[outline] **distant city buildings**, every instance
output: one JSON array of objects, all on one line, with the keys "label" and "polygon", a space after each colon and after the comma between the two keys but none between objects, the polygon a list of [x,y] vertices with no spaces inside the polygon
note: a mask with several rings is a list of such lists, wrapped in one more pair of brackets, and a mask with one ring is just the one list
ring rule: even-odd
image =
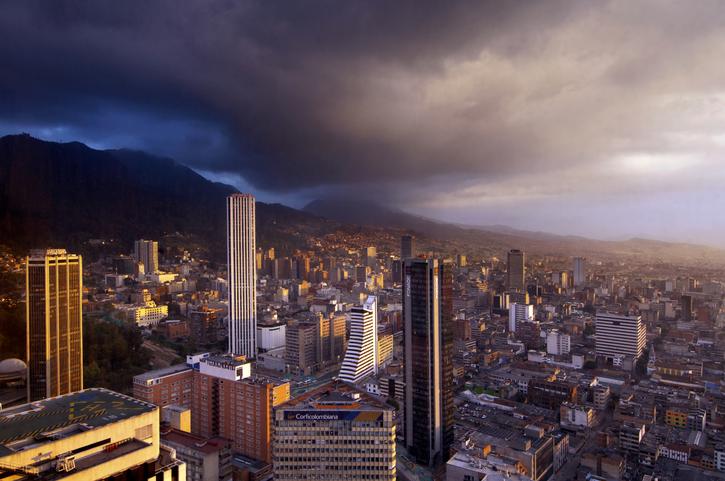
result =
[{"label": "distant city buildings", "polygon": [[404,343],[405,361],[405,445],[419,464],[432,467],[444,465],[449,460],[453,439],[453,365],[452,264],[440,262],[436,259],[407,258],[404,263],[403,294]]},{"label": "distant city buildings", "polygon": [[[256,251],[255,198],[249,194],[233,194],[227,198],[227,262],[229,289],[229,301],[228,328],[229,352],[235,355],[244,355],[251,359],[256,357],[257,353],[256,330],[256,282],[257,278],[255,256]],[[269,255],[274,259],[274,250]]]},{"label": "distant city buildings", "polygon": [[401,238],[401,249],[400,256],[403,260],[407,258],[414,257],[417,255],[415,247],[415,238],[411,235],[402,235]]},{"label": "distant city buildings", "polygon": [[506,285],[509,290],[513,290],[524,291],[526,287],[525,276],[525,255],[523,251],[516,249],[512,249],[507,254],[507,280]]},{"label": "distant city buildings", "polygon": [[154,274],[159,272],[158,251],[158,242],[156,241],[140,239],[134,242],[134,260],[143,264],[144,270],[143,274],[147,275]]},{"label": "distant city buildings", "polygon": [[27,385],[29,402],[70,393],[83,389],[83,333],[82,310],[83,278],[82,261],[81,256],[67,253],[64,249],[34,250],[26,260],[26,344],[28,371]]},{"label": "distant city buildings", "polygon": [[586,260],[582,257],[574,257],[573,262],[573,274],[574,286],[578,288],[584,285],[586,281]]},{"label": "distant city buildings", "polygon": [[350,337],[344,359],[339,374],[341,380],[352,383],[356,383],[365,378],[378,372],[378,323],[377,300],[376,296],[369,296],[362,306],[352,308],[350,326]]}]

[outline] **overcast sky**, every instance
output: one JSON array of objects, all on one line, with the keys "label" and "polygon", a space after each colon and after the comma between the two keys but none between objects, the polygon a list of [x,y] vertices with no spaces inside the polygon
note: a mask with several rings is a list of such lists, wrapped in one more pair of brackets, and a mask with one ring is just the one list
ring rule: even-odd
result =
[{"label": "overcast sky", "polygon": [[612,239],[635,236],[725,245],[725,1],[549,1],[543,2],[299,1],[38,2],[0,0],[0,134],[25,131],[49,140],[79,140],[100,148],[131,147],[171,156],[210,177],[256,193],[261,198],[299,206],[316,197],[346,195],[376,199],[426,216],[474,224],[505,224],[520,228]]}]

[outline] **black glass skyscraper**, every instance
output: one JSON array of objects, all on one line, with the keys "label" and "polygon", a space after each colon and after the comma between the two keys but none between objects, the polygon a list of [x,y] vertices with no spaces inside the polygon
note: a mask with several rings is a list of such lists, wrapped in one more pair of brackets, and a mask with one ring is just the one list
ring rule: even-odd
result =
[{"label": "black glass skyscraper", "polygon": [[409,258],[404,261],[403,292],[403,311],[405,330],[405,435],[406,447],[419,464],[434,467],[443,465],[448,461],[453,440],[453,405],[452,366],[453,344],[452,315],[452,264],[434,259]]}]

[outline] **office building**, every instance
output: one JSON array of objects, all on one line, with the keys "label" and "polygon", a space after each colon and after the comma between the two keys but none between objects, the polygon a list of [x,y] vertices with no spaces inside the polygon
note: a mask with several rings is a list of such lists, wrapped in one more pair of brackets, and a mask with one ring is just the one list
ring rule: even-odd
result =
[{"label": "office building", "polygon": [[144,275],[154,274],[159,272],[158,253],[158,242],[154,241],[141,239],[134,242],[134,259],[138,262],[142,263],[144,267]]},{"label": "office building", "polygon": [[586,281],[586,262],[585,258],[581,257],[574,257],[573,262],[573,276],[574,286],[578,288],[584,285]]},{"label": "office building", "polygon": [[52,480],[77,481],[122,479],[126,481],[186,481],[186,470],[184,463],[176,458],[173,450],[162,446],[160,441],[159,410],[157,406],[104,389],[88,389],[0,411],[0,478],[11,480]]},{"label": "office building", "polygon": [[369,296],[363,305],[354,307],[351,311],[350,332],[350,339],[340,371],[339,378],[345,382],[356,383],[370,375],[377,374],[378,370],[378,327],[377,298],[373,296]]},{"label": "office building", "polygon": [[527,304],[511,303],[509,309],[509,331],[513,333],[517,332],[517,326],[524,322],[534,322],[534,306]]},{"label": "office building", "polygon": [[[257,275],[255,265],[256,240],[255,215],[255,198],[249,194],[241,194],[237,193],[227,197],[227,261],[229,292],[229,327],[228,331],[229,341],[229,352],[235,355],[243,355],[250,359],[256,357],[257,352],[256,333],[256,279]],[[274,254],[272,250],[270,255],[273,259]]]},{"label": "office building", "polygon": [[403,259],[414,257],[417,255],[415,247],[415,238],[411,235],[402,235],[401,238],[401,259],[405,260]]},{"label": "office building", "polygon": [[459,268],[463,268],[467,266],[467,259],[466,255],[460,254],[458,254],[457,257],[457,264]]},{"label": "office building", "polygon": [[289,322],[286,329],[285,354],[286,362],[290,370],[294,372],[309,375],[316,371],[318,367],[318,342],[317,327],[314,323],[305,321],[294,320]]},{"label": "office building", "polygon": [[251,371],[251,363],[241,357],[228,356],[210,356],[202,359],[194,370],[192,408],[192,433],[208,438],[221,437],[232,441],[233,450],[251,458],[271,463],[271,453],[270,446],[272,433],[271,429],[272,411],[274,407],[289,400],[290,394],[289,383],[254,375]]},{"label": "office building", "polygon": [[221,438],[206,438],[174,429],[161,429],[161,444],[175,450],[177,458],[186,464],[186,481],[227,481],[232,479],[232,459],[231,442]]},{"label": "office building", "polygon": [[444,465],[448,461],[453,441],[453,375],[452,368],[453,346],[452,307],[452,264],[435,259],[407,258],[404,263],[403,299],[405,375],[406,382],[405,397],[405,441],[407,449],[419,464],[434,467]]},{"label": "office building", "polygon": [[273,446],[274,460],[274,480],[279,481],[297,481],[301,479],[338,480],[369,480],[392,481],[396,480],[396,454],[394,413],[392,408],[366,393],[340,381],[335,381],[298,397],[275,409]]},{"label": "office building", "polygon": [[69,254],[63,249],[33,250],[26,260],[26,350],[28,369],[27,385],[29,402],[70,393],[83,389],[82,272],[82,260],[80,255]]},{"label": "office building", "polygon": [[512,249],[507,254],[507,288],[510,290],[524,291],[526,286],[525,281],[525,255],[523,251],[516,249]]},{"label": "office building", "polygon": [[596,316],[595,332],[596,336],[596,352],[598,356],[603,356],[609,359],[629,356],[637,360],[644,351],[646,343],[646,328],[640,316],[629,316],[602,312],[598,312]]}]

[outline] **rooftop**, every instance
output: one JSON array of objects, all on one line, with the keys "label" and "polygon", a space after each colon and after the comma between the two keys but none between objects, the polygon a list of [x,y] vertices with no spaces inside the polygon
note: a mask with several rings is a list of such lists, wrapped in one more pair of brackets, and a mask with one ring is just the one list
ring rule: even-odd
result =
[{"label": "rooftop", "polygon": [[110,424],[158,409],[154,405],[101,388],[96,388],[18,406],[0,411],[0,456],[23,449],[29,440],[35,445],[73,435],[93,428]]},{"label": "rooftop", "polygon": [[332,409],[347,405],[353,406],[358,410],[370,410],[393,409],[378,398],[352,385],[339,380],[334,380],[289,401],[279,408],[301,408],[324,409]]},{"label": "rooftop", "polygon": [[147,381],[167,376],[186,371],[192,369],[187,364],[183,363],[184,364],[178,364],[163,368],[151,371],[146,372],[138,375],[134,377],[134,381],[139,381],[144,383]]}]

